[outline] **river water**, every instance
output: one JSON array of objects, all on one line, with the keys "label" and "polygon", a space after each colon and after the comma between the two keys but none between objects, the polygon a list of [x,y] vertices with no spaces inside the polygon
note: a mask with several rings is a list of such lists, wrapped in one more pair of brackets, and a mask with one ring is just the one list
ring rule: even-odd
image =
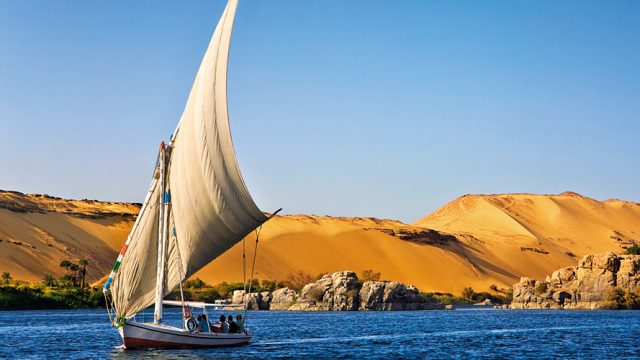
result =
[{"label": "river water", "polygon": [[[481,309],[468,310],[399,312],[250,312],[247,325],[254,329],[254,340],[250,345],[234,348],[183,350],[123,350],[118,348],[121,342],[116,330],[110,327],[105,311],[96,310],[44,311],[22,311],[0,312],[0,358],[39,358],[43,359],[76,358],[125,358],[130,359],[163,357],[179,359],[192,358],[387,358],[591,358],[595,359],[636,358],[640,357],[640,311],[528,311]],[[164,314],[168,323],[180,323],[180,309],[171,309]],[[151,319],[151,311],[146,314],[146,321]]]}]

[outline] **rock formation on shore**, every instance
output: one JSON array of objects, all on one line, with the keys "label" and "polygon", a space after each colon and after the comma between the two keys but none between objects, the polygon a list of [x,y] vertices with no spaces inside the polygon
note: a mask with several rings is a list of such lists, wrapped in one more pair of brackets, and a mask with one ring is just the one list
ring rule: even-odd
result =
[{"label": "rock formation on shore", "polygon": [[613,253],[607,253],[598,255],[587,255],[575,266],[565,267],[554,272],[543,281],[525,277],[521,278],[520,282],[513,286],[513,300],[510,308],[517,309],[596,309],[617,307],[607,297],[614,291],[618,290],[624,293],[635,293],[640,285],[640,255],[617,255]]},{"label": "rock formation on shore", "polygon": [[[392,281],[368,281],[361,283],[353,271],[343,271],[324,275],[316,282],[305,285],[302,289],[299,296],[295,291],[287,288],[278,289],[272,292],[251,293],[247,295],[246,300],[249,308],[255,310],[295,310],[318,311],[399,310],[417,310],[444,309],[444,304],[428,302],[414,286]],[[244,291],[238,290],[234,292],[232,302],[236,304],[242,304]]]}]

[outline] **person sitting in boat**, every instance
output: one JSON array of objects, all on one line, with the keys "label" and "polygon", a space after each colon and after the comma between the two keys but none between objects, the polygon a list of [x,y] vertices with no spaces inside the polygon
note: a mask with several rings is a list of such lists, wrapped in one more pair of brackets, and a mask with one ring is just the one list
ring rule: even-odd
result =
[{"label": "person sitting in boat", "polygon": [[236,321],[238,328],[238,333],[243,333],[244,331],[244,323],[242,315],[241,316],[240,314],[236,316]]},{"label": "person sitting in boat", "polygon": [[233,316],[229,314],[228,319],[228,324],[229,328],[228,329],[229,333],[238,333],[238,324],[233,320]]},{"label": "person sitting in boat", "polygon": [[217,331],[216,327],[216,323],[212,323],[211,321],[208,321],[208,325],[210,330],[210,332],[220,332],[218,331]]},{"label": "person sitting in boat", "polygon": [[228,325],[226,321],[226,317],[222,314],[219,319],[219,321],[215,322],[212,327],[212,331],[216,333],[227,333],[228,331]]},{"label": "person sitting in boat", "polygon": [[200,316],[198,316],[198,325],[200,332],[209,332],[209,326],[206,315],[204,314]]}]

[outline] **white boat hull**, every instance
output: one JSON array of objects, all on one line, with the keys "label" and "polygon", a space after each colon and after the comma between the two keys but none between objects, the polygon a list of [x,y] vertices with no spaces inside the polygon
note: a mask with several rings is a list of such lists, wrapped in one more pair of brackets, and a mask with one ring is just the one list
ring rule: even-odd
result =
[{"label": "white boat hull", "polygon": [[202,332],[200,333],[192,333],[186,330],[174,327],[149,323],[129,322],[119,329],[119,331],[126,349],[150,348],[190,348],[213,347],[237,346],[246,344],[251,341],[251,334],[238,334]]}]

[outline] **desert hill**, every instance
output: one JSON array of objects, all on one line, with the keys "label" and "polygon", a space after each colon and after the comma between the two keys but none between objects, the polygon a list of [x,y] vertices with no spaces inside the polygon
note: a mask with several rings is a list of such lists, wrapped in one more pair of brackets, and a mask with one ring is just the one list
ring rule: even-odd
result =
[{"label": "desert hill", "polygon": [[451,233],[460,238],[474,238],[482,245],[469,248],[490,265],[506,274],[542,277],[558,268],[571,265],[588,253],[621,252],[635,241],[640,240],[640,204],[618,200],[599,201],[570,192],[557,195],[510,194],[498,195],[468,195],[457,199],[413,224]]},{"label": "desert hill", "polygon": [[66,200],[46,195],[26,195],[18,192],[0,191],[0,271],[9,271],[14,279],[37,280],[42,278],[45,273],[50,273],[60,277],[64,271],[59,267],[60,261],[66,258],[74,260],[85,258],[90,262],[86,279],[93,281],[100,279],[113,264],[114,259],[127,236],[139,209],[139,204],[101,202],[90,200]]},{"label": "desert hill", "polygon": [[[413,224],[370,218],[341,218],[326,216],[294,215],[278,216],[263,226],[256,265],[256,277],[262,279],[285,280],[292,274],[302,272],[312,276],[347,269],[359,272],[368,269],[381,272],[383,278],[413,284],[425,291],[442,291],[458,293],[466,286],[485,291],[492,283],[507,289],[522,276],[542,277],[558,268],[570,265],[587,253],[620,252],[634,240],[640,240],[640,204],[616,200],[600,202],[574,193],[557,195],[508,194],[504,195],[468,195],[457,199]],[[139,205],[76,200],[69,201],[40,195],[26,195],[10,192],[0,192],[0,271],[10,271],[15,278],[37,280],[46,272],[60,275],[59,263],[62,258],[87,257],[94,266],[89,278],[96,280],[108,272],[133,223]],[[194,275],[210,283],[242,280],[242,242]],[[255,242],[255,233],[247,237],[245,246],[250,260]]]}]

